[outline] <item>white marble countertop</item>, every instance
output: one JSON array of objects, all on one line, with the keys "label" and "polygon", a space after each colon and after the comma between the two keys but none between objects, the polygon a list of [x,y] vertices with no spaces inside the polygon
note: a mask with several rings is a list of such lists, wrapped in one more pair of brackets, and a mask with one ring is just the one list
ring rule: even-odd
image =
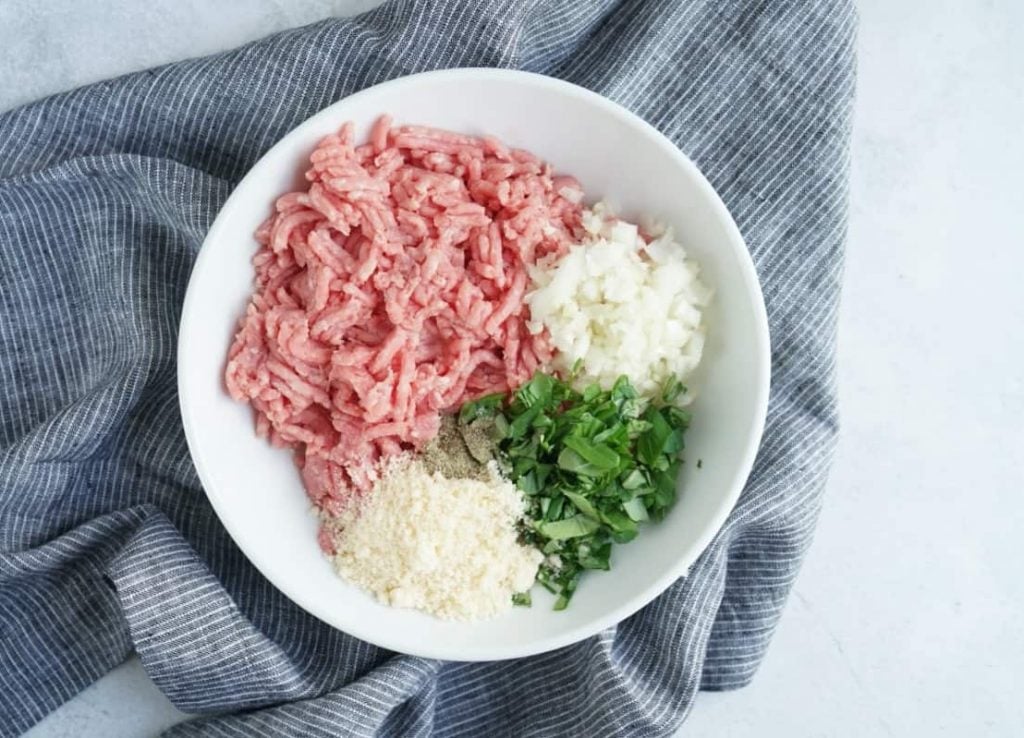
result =
[{"label": "white marble countertop", "polygon": [[[747,690],[700,696],[682,733],[694,736],[1011,736],[1024,734],[1024,704],[1014,683],[1024,672],[1024,584],[1020,532],[1024,527],[1024,309],[1024,240],[1020,223],[1024,210],[1024,42],[1024,5],[1017,0],[862,0],[859,78],[846,282],[841,315],[840,364],[843,436],[814,545],[759,676]],[[0,1],[0,109],[114,74],[224,49],[279,29],[373,6],[375,0],[233,0],[217,4],[194,0],[97,0]],[[185,717],[173,708],[132,659],[47,718],[28,734],[34,738],[149,736]]]}]

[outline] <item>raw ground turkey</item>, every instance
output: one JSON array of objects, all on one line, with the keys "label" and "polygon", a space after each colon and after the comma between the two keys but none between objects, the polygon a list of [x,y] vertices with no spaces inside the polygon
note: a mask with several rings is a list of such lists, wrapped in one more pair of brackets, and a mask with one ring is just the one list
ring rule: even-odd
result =
[{"label": "raw ground turkey", "polygon": [[255,234],[261,246],[254,259],[256,288],[229,353],[225,382],[232,396],[254,406],[257,432],[276,445],[293,448],[309,497],[330,516],[342,511],[351,492],[366,493],[376,481],[378,462],[403,450],[418,450],[438,432],[440,412],[483,394],[516,388],[552,357],[547,337],[526,331],[527,311],[522,300],[528,284],[526,267],[545,255],[564,252],[579,227],[582,193],[574,179],[552,176],[550,167],[528,152],[508,148],[493,138],[466,136],[418,126],[393,127],[385,116],[374,125],[369,143],[356,146],[351,122],[321,142],[310,157],[309,188],[279,197],[273,214]]}]

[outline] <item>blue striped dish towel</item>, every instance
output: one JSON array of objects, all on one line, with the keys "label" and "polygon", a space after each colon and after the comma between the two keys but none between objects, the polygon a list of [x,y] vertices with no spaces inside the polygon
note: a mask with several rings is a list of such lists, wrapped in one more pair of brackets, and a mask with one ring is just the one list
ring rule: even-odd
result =
[{"label": "blue striped dish towel", "polygon": [[[0,735],[15,736],[136,651],[151,678],[180,709],[198,716],[170,730],[173,735],[598,736],[666,735],[679,727],[699,689],[729,689],[747,684],[761,660],[811,538],[836,435],[834,331],[845,228],[855,20],[850,0],[564,0],[394,0],[373,12],[286,32],[236,50],[99,83],[0,115]],[[206,230],[232,188],[261,154],[306,117],[351,92],[399,75],[456,65],[517,67],[570,80],[619,102],[656,126],[696,161],[725,200],[745,236],[764,287],[773,340],[773,380],[767,428],[752,477],[725,527],[686,577],[621,625],[574,646],[511,663],[444,663],[387,652],[336,631],[301,611],[260,577],[226,535],[204,497],[186,449],[176,398],[175,339],[186,279]]]}]

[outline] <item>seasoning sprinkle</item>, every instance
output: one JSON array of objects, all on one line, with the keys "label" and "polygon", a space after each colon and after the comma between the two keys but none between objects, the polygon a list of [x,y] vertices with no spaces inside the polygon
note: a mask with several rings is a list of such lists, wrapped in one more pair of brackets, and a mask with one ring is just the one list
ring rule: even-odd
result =
[{"label": "seasoning sprinkle", "polygon": [[437,435],[424,449],[421,460],[428,473],[438,473],[449,479],[469,479],[486,481],[491,477],[486,465],[494,459],[497,445],[494,435],[494,420],[490,418],[481,418],[468,424],[459,423],[455,415],[446,415],[442,417],[440,429]]}]

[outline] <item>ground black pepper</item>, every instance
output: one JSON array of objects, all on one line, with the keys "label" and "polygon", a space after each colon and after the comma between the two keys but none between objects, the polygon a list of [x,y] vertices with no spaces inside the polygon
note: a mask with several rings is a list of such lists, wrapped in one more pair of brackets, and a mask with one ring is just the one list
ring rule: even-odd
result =
[{"label": "ground black pepper", "polygon": [[496,446],[493,420],[489,418],[478,419],[469,424],[460,424],[455,415],[447,415],[442,417],[440,429],[437,436],[425,447],[421,459],[427,470],[432,473],[438,472],[448,479],[472,479],[486,481],[490,478],[486,465],[493,459]]}]

